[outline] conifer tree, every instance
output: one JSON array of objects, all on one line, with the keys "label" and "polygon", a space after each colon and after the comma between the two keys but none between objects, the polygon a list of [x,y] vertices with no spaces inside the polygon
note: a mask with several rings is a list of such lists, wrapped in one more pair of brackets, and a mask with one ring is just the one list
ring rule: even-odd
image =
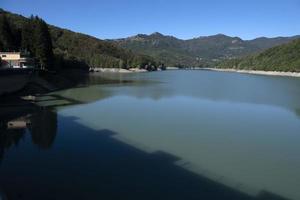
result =
[{"label": "conifer tree", "polygon": [[15,49],[14,39],[12,31],[9,23],[7,18],[5,14],[1,14],[0,17],[0,40],[1,46],[0,46],[2,51],[11,51]]},{"label": "conifer tree", "polygon": [[27,21],[25,22],[22,28],[21,35],[22,40],[21,43],[21,49],[24,51],[30,52],[32,56],[35,56],[35,48],[34,50],[35,39],[34,34],[35,36],[35,22],[33,17],[32,17]]},{"label": "conifer tree", "polygon": [[35,42],[34,47],[35,51],[35,55],[39,62],[42,69],[50,70],[54,70],[53,61],[54,57],[53,52],[52,42],[48,26],[43,20],[37,17],[36,17],[35,21],[36,21],[35,33],[34,36],[35,36],[34,40]]}]

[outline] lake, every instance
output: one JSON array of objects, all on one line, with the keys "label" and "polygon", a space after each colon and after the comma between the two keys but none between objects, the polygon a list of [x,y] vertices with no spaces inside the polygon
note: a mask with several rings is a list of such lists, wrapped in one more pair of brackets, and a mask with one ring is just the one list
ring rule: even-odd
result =
[{"label": "lake", "polygon": [[[1,106],[2,120],[0,139],[0,191],[11,199],[128,199],[271,199],[300,199],[300,78],[251,75],[226,72],[196,71],[170,71],[147,73],[99,75],[93,73],[86,83],[74,88],[42,95],[37,100],[37,104],[34,108],[9,106]],[[6,128],[7,121],[26,121],[26,126]],[[117,81],[100,84],[103,77]]]}]

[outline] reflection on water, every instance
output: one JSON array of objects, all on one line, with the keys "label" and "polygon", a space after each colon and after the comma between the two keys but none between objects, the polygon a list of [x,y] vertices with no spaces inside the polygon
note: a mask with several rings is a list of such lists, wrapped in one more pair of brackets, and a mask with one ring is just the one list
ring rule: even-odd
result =
[{"label": "reflection on water", "polygon": [[[5,152],[11,148],[18,146],[20,142],[24,139],[25,134],[30,134],[32,142],[40,148],[43,149],[49,149],[54,142],[56,136],[57,130],[57,116],[56,112],[51,111],[47,108],[36,108],[36,107],[29,112],[22,113],[22,108],[17,108],[19,110],[9,119],[1,119],[0,138],[0,162],[4,157]],[[5,112],[15,112],[16,108],[6,108]]]},{"label": "reflection on water", "polygon": [[300,108],[300,81],[298,78],[280,77],[253,75],[230,73],[223,73],[207,71],[196,72],[186,71],[179,72],[171,72],[155,73],[150,76],[146,74],[135,74],[123,75],[122,79],[127,79],[139,81],[151,80],[153,82],[158,84],[150,84],[140,87],[136,86],[136,87],[125,86],[112,88],[116,95],[120,95],[131,96],[139,98],[149,98],[158,100],[161,99],[181,96],[186,97],[190,97],[215,101],[255,104],[270,105],[280,107],[294,111]]},{"label": "reflection on water", "polygon": [[5,151],[14,146],[17,146],[20,141],[22,138],[25,132],[25,130],[23,129],[20,129],[16,130],[7,130],[5,131],[1,130],[0,139],[0,165],[5,153]]},{"label": "reflection on water", "polygon": [[239,74],[201,71],[109,75],[105,85],[99,85],[103,78],[94,74],[89,81],[80,87],[51,93],[36,98],[38,107],[14,116],[12,110],[3,115],[0,148],[2,163],[0,167],[0,185],[11,199],[194,199],[258,199],[272,200],[288,198],[297,200],[300,195],[298,188],[300,181],[299,136],[300,128],[300,80],[295,78],[259,76]]},{"label": "reflection on water", "polygon": [[54,142],[56,136],[57,128],[57,115],[56,113],[44,108],[43,108],[38,111],[38,112],[33,114],[30,118],[30,125],[29,130],[31,134],[32,140],[34,144],[43,149],[47,149],[51,147]]},{"label": "reflection on water", "polygon": [[[151,73],[113,74],[100,74],[91,76],[86,82],[88,85],[89,79],[92,84],[87,87],[77,88],[56,92],[52,95],[57,95],[58,99],[62,100],[66,98],[78,101],[84,103],[90,102],[115,96],[130,96],[135,98],[159,100],[169,98],[181,96],[215,101],[252,104],[265,105],[269,105],[283,108],[293,112],[298,115],[300,108],[300,81],[298,78],[266,76],[206,71],[178,71]],[[45,104],[40,104],[48,106],[51,102],[53,106],[59,106],[60,102],[53,101]],[[101,82],[101,86],[96,84]]]}]

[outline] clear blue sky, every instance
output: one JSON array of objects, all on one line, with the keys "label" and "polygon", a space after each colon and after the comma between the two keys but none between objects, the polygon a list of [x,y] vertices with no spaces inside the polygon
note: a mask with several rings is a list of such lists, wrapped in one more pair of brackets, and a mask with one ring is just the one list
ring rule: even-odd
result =
[{"label": "clear blue sky", "polygon": [[171,35],[184,39],[221,33],[233,36],[238,36],[244,39],[250,39],[262,36],[272,37],[277,36],[287,36],[300,34],[300,0],[0,0],[0,7],[9,11],[27,16],[32,14],[40,16],[50,24],[70,29],[74,31],[88,34],[102,39],[127,37],[140,33],[148,34],[154,32],[160,32],[164,34]]}]

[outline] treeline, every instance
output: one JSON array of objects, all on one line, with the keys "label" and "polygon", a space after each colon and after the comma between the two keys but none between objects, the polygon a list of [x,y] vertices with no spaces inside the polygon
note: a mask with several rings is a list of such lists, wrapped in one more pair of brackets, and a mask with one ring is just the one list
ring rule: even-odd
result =
[{"label": "treeline", "polygon": [[274,47],[267,50],[259,54],[254,55],[239,59],[234,59],[223,62],[218,65],[219,68],[229,68],[240,69],[253,70],[276,71],[281,71],[300,72],[300,39],[296,39],[290,43]]},{"label": "treeline", "polygon": [[93,37],[86,35],[55,27],[51,27],[50,30],[52,37],[54,49],[54,54],[61,60],[66,60],[69,62],[74,62],[74,61],[83,63],[91,67],[110,68],[128,68],[132,67],[139,68],[143,68],[148,65],[152,65],[156,66],[160,63],[156,63],[153,58],[148,56],[135,54],[130,51],[124,50],[109,42],[103,41]]},{"label": "treeline", "polygon": [[120,68],[124,68],[135,67],[144,68],[148,66],[157,66],[160,64],[155,62],[153,58],[148,56],[135,54],[130,51],[120,48],[110,42],[105,41],[86,35],[80,33],[76,33],[68,30],[48,25],[43,20],[38,17],[34,17],[26,18],[22,16],[10,13],[0,9],[0,51],[27,51],[36,59],[39,66],[46,69],[53,70],[57,70],[61,68],[82,68],[97,67]]},{"label": "treeline", "polygon": [[52,47],[52,42],[49,30],[48,29],[48,25],[41,19],[37,17],[32,17],[26,21],[21,29],[19,29],[11,24],[4,13],[0,17],[0,51],[20,51],[28,53],[35,58],[37,65],[42,69],[53,70],[55,69],[54,64],[54,57]]}]

